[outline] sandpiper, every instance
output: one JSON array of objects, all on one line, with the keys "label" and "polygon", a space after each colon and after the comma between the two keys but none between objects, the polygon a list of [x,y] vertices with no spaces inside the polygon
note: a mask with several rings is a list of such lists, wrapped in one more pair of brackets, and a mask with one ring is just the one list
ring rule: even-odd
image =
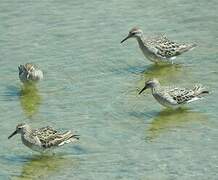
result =
[{"label": "sandpiper", "polygon": [[39,68],[34,65],[30,63],[26,63],[25,65],[19,65],[18,68],[19,72],[19,76],[20,80],[24,83],[29,82],[33,82],[43,79],[43,73]]},{"label": "sandpiper", "polygon": [[46,152],[49,150],[53,149],[53,148],[61,146],[65,144],[71,143],[78,140],[79,139],[79,135],[76,135],[71,132],[72,131],[67,131],[63,133],[61,133],[49,126],[36,129],[32,129],[29,125],[25,123],[21,123],[16,126],[16,130],[7,138],[9,139],[13,136],[19,133],[21,134],[21,139],[24,145],[35,151],[42,152]]},{"label": "sandpiper", "polygon": [[175,108],[185,104],[188,103],[198,100],[202,98],[202,95],[207,94],[210,92],[206,90],[204,90],[205,88],[200,85],[195,85],[193,89],[182,88],[176,87],[171,87],[167,86],[165,87],[160,85],[159,81],[156,79],[152,79],[145,82],[145,86],[144,87],[139,93],[140,94],[146,89],[150,88],[152,92],[153,97],[162,105],[166,107]]},{"label": "sandpiper", "polygon": [[165,36],[164,35],[153,37],[144,38],[143,31],[139,28],[132,28],[129,32],[128,36],[121,41],[122,44],[125,41],[130,38],[135,38],[138,42],[139,46],[143,53],[146,58],[155,63],[172,63],[173,65],[173,60],[179,55],[196,47],[196,44],[181,44],[174,42],[170,40]]}]

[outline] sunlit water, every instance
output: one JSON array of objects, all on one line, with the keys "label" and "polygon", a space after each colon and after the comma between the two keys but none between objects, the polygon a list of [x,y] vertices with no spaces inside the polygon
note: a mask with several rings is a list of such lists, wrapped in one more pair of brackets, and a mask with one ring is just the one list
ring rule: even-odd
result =
[{"label": "sunlit water", "polygon": [[[0,179],[89,179],[136,179],[163,180],[186,179],[217,179],[218,171],[218,115],[217,111],[218,51],[218,13],[218,0],[206,1],[202,0],[164,1],[125,0],[101,1],[51,1],[7,1],[0,0],[0,99],[1,103],[0,110],[1,115],[0,138],[1,145],[0,154]],[[126,36],[132,26],[140,26],[147,35],[165,33],[172,39],[183,42],[195,42],[199,45],[196,49],[177,58],[176,63],[181,65],[159,67],[153,66],[149,61],[145,59],[139,49],[135,40],[129,40],[120,46],[120,40]],[[78,144],[64,146],[56,151],[55,156],[45,157],[23,146],[18,135],[8,141],[8,136],[19,122],[26,122],[35,127],[50,125],[62,130],[72,129],[82,136]],[[143,85],[145,80],[155,76],[164,84],[175,84],[190,87],[195,83],[201,83],[207,86],[211,93],[203,100],[189,105],[184,109],[173,111],[167,110],[159,105],[152,97],[150,90],[139,96],[138,91]],[[44,71],[45,79],[35,86],[25,87],[19,82],[17,65],[31,62],[36,64]]]}]

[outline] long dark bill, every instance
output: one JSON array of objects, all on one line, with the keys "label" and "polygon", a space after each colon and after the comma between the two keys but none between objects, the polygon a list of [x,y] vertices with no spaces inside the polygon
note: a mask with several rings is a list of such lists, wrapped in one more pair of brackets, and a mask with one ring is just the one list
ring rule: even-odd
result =
[{"label": "long dark bill", "polygon": [[131,37],[130,33],[126,38],[125,38],[119,43],[122,43]]},{"label": "long dark bill", "polygon": [[147,89],[147,86],[146,86],[138,93],[140,94],[145,90]]},{"label": "long dark bill", "polygon": [[7,138],[9,139],[18,133],[16,132],[18,131],[15,131]]}]

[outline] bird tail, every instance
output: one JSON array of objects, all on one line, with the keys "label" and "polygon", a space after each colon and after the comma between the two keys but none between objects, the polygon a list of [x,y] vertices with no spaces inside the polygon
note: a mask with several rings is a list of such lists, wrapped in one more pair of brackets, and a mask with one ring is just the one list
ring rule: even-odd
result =
[{"label": "bird tail", "polygon": [[196,44],[183,44],[182,46],[181,44],[180,51],[181,52],[183,52],[181,53],[186,52],[192,50],[198,45]]},{"label": "bird tail", "polygon": [[79,140],[79,135],[74,134],[70,131],[68,131],[62,134],[63,138],[62,142],[57,146],[61,146],[65,144],[72,143]]},{"label": "bird tail", "polygon": [[209,91],[204,89],[206,88],[204,87],[200,84],[199,85],[195,85],[193,89],[194,92],[196,96],[201,96],[207,94],[209,94]]}]

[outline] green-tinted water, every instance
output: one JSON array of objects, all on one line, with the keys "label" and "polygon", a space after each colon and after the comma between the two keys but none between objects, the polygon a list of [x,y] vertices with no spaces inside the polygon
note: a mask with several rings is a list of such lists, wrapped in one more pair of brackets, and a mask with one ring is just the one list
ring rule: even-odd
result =
[{"label": "green-tinted water", "polygon": [[[143,179],[155,180],[196,179],[217,179],[218,171],[218,118],[217,108],[218,54],[218,20],[218,1],[177,0],[159,1],[155,0],[147,1],[140,0],[84,1],[59,1],[55,0],[43,1],[6,1],[0,0],[0,98],[1,104],[0,108],[1,120],[0,179],[95,179]],[[155,67],[147,60],[143,56],[134,40],[130,40],[123,44],[119,43],[133,26],[140,26],[147,35],[165,33],[172,39],[187,42],[196,42],[199,46],[194,50],[183,55],[175,61],[181,65],[162,67]],[[16,123],[26,122],[35,127],[50,125],[63,130],[68,129],[76,130],[81,136],[80,142],[74,145],[69,145],[59,149],[54,157],[43,157],[36,153],[31,151],[21,144],[20,137],[16,136],[12,140],[7,140],[7,136],[14,130]],[[163,108],[154,100],[149,91],[143,95],[137,96],[138,89],[142,87],[145,79],[156,76],[164,84],[171,84],[175,83],[190,87],[194,83],[201,83],[209,87],[211,94],[203,100],[189,105],[185,110],[170,111]],[[31,62],[40,66],[45,75],[45,79],[34,87],[22,87],[18,77],[17,65]]]}]

